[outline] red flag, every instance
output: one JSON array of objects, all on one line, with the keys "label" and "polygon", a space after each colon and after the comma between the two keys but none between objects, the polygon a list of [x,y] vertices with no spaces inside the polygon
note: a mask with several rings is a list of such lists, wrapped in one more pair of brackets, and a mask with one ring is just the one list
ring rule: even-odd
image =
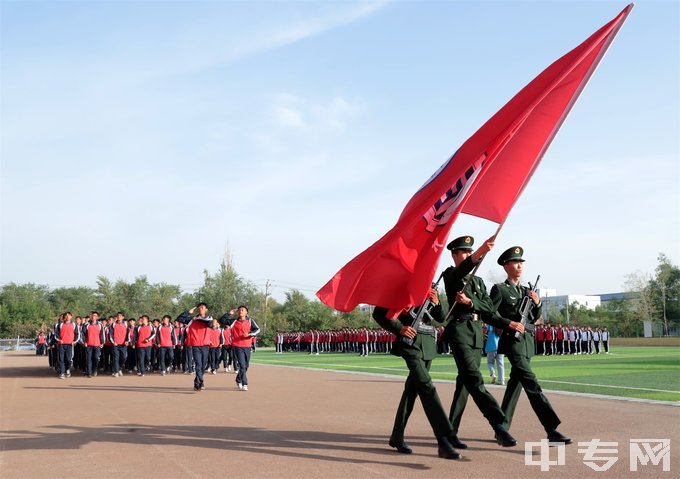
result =
[{"label": "red flag", "polygon": [[614,19],[601,28],[580,45],[553,63],[517,94],[473,135],[461,147],[416,193],[407,204],[394,227],[375,243],[343,267],[317,294],[322,303],[341,311],[351,311],[360,303],[378,305],[396,310],[424,303],[452,224],[461,212],[502,223],[515,203],[573,105],[632,8],[631,3]]}]

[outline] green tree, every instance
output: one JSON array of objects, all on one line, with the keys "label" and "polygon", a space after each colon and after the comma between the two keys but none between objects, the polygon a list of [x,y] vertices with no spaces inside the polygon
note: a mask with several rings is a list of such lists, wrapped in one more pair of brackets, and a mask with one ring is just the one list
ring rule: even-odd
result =
[{"label": "green tree", "polygon": [[649,282],[647,286],[648,293],[654,314],[654,318],[659,320],[663,323],[664,335],[667,336],[669,332],[669,322],[676,323],[680,318],[680,268],[672,264],[669,258],[662,253],[658,257],[658,264],[655,270],[655,275]]},{"label": "green tree", "polygon": [[176,317],[180,311],[176,304],[177,300],[181,294],[181,288],[177,285],[172,285],[164,283],[157,283],[149,286],[144,303],[145,309],[151,317],[160,319],[164,314],[169,314],[173,317]]},{"label": "green tree", "polygon": [[54,316],[62,313],[66,311],[70,311],[76,315],[82,315],[96,308],[98,302],[98,298],[95,290],[87,287],[64,287],[52,290],[49,294],[49,299],[53,312]]},{"label": "green tree", "polygon": [[603,320],[600,325],[602,327],[606,326],[614,336],[629,337],[640,337],[643,333],[643,328],[642,323],[639,319],[634,300],[624,298],[609,301],[606,306],[599,312],[602,314]]},{"label": "green tree", "polygon": [[114,296],[114,289],[112,283],[106,276],[99,275],[96,282],[97,286],[95,293],[97,298],[95,309],[99,311],[113,311],[117,306],[115,297]]},{"label": "green tree", "polygon": [[628,311],[632,312],[637,320],[641,322],[648,321],[655,321],[656,313],[653,300],[649,286],[650,278],[638,272],[627,275],[625,284],[627,292],[635,295],[637,299],[628,299]]},{"label": "green tree", "polygon": [[231,263],[225,259],[223,259],[217,272],[212,276],[208,270],[204,270],[204,283],[198,290],[196,294],[197,299],[207,303],[213,315],[227,311],[244,303],[249,309],[250,314],[256,313],[261,310],[260,301],[260,294],[252,283],[244,280],[236,271]]},{"label": "green tree", "polygon": [[21,285],[11,283],[2,287],[0,291],[0,336],[31,335],[45,325],[55,324],[56,320],[56,315],[49,301],[49,290],[47,286],[30,283]]}]

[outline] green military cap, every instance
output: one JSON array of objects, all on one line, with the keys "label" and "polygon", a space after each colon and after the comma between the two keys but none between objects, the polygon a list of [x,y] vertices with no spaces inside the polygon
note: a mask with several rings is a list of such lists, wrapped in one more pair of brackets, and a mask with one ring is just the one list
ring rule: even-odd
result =
[{"label": "green military cap", "polygon": [[447,249],[451,251],[458,250],[467,250],[472,251],[472,246],[474,243],[474,238],[471,236],[463,236],[457,238],[453,240],[447,245]]},{"label": "green military cap", "polygon": [[503,265],[511,261],[519,261],[523,262],[526,261],[522,258],[523,252],[523,248],[519,246],[513,246],[502,253],[497,262],[499,265]]}]

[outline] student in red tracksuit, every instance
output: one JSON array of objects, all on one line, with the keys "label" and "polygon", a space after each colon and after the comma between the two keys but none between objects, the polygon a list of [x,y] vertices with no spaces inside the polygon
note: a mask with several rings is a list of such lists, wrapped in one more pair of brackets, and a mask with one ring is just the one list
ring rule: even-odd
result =
[{"label": "student in red tracksuit", "polygon": [[209,358],[210,369],[212,374],[216,374],[219,367],[221,353],[223,342],[222,330],[221,329],[218,320],[213,320],[212,327],[210,333]]},{"label": "student in red tracksuit", "polygon": [[104,344],[102,350],[102,356],[101,361],[104,372],[113,373],[113,351],[114,347],[112,339],[109,335],[110,329],[114,322],[115,318],[111,315],[106,321],[102,321],[102,325],[104,329],[104,335],[105,339]]},{"label": "student in red tracksuit", "polygon": [[[195,366],[194,390],[200,391],[205,389],[204,382],[204,372],[206,368],[211,337],[211,326],[213,321],[212,317],[208,315],[208,308],[206,303],[201,302],[195,307],[188,311],[184,311],[177,319],[180,322],[187,325],[185,333],[185,347],[190,347]],[[198,309],[198,314],[195,316],[190,316]]]},{"label": "student in red tracksuit", "polygon": [[136,320],[132,318],[128,320],[128,343],[127,352],[126,367],[129,373],[131,373],[137,369],[137,359],[135,338],[136,330]]},{"label": "student in red tracksuit", "polygon": [[58,348],[59,379],[72,376],[70,370],[73,358],[73,345],[80,340],[80,330],[72,320],[73,316],[71,312],[65,312],[62,316],[62,321],[55,326],[54,335]]},{"label": "student in red tracksuit", "polygon": [[168,314],[162,317],[162,324],[157,328],[156,342],[156,346],[159,356],[159,365],[161,375],[165,375],[169,371],[174,359],[174,349],[177,344],[177,339],[174,328],[170,323],[171,318]]},{"label": "student in red tracksuit", "polygon": [[83,339],[87,347],[86,360],[86,374],[88,378],[97,376],[97,372],[101,351],[103,347],[105,339],[104,330],[104,325],[98,321],[99,315],[97,311],[90,312],[90,322],[83,324]]},{"label": "student in red tracksuit", "polygon": [[112,376],[117,377],[122,375],[122,370],[124,369],[127,356],[127,348],[129,343],[130,335],[127,321],[126,321],[122,312],[118,312],[114,323],[109,328],[109,337],[112,341],[113,347]]},{"label": "student in red tracksuit", "polygon": [[46,351],[47,341],[46,337],[43,331],[40,331],[38,336],[35,341],[36,349],[36,355],[41,356],[46,355]]},{"label": "student in red tracksuit", "polygon": [[237,311],[239,316],[234,319],[229,318],[229,325],[232,329],[232,344],[238,364],[238,372],[236,378],[237,387],[242,390],[248,390],[248,386],[247,371],[249,364],[252,346],[252,338],[259,333],[259,328],[255,321],[248,316],[248,309],[245,305],[241,305],[237,310],[232,310],[228,313],[232,315]]},{"label": "student in red tracksuit", "polygon": [[232,342],[231,327],[225,326],[222,330],[222,339],[223,343],[222,348],[222,355],[221,357],[225,372],[231,371],[231,366],[234,362],[233,355]]},{"label": "student in red tracksuit", "polygon": [[545,331],[543,327],[539,325],[536,329],[535,337],[536,343],[536,355],[545,355]]},{"label": "student in red tracksuit", "polygon": [[552,325],[548,324],[548,325],[544,326],[545,330],[545,344],[544,355],[550,355],[554,354],[553,349],[554,332]]},{"label": "student in red tracksuit", "polygon": [[179,321],[174,321],[174,330],[177,341],[174,350],[173,368],[173,372],[181,371],[184,363],[182,354],[183,352],[183,339],[184,329]]},{"label": "student in red tracksuit", "polygon": [[559,324],[556,331],[556,354],[561,355],[565,354],[564,353],[564,345],[565,337],[564,330],[561,324]]},{"label": "student in red tracksuit", "polygon": [[137,360],[138,376],[144,376],[147,366],[151,360],[151,349],[154,343],[155,335],[155,330],[149,323],[149,317],[143,314],[140,318],[140,323],[135,330],[134,341],[137,353]]}]

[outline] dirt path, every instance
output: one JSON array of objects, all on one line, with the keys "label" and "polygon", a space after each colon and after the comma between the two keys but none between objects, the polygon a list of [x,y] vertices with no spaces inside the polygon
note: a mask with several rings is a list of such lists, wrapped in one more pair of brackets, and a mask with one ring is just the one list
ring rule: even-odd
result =
[{"label": "dirt path", "polygon": [[[44,359],[22,352],[0,354],[0,478],[108,477],[147,478],[212,477],[323,478],[385,477],[462,478],[599,477],[677,477],[680,470],[680,407],[548,394],[564,425],[559,429],[575,440],[565,451],[565,464],[542,473],[539,465],[525,465],[524,442],[544,439],[544,434],[524,395],[520,400],[511,431],[520,443],[516,448],[500,449],[492,439],[492,431],[471,400],[459,434],[470,446],[461,462],[438,459],[435,443],[420,404],[416,406],[407,430],[407,440],[414,450],[412,455],[395,454],[386,444],[404,380],[257,365],[249,370],[250,392],[237,391],[232,372],[206,376],[206,392],[193,392],[191,376],[183,374],[87,378],[77,375],[63,381],[55,378]],[[630,472],[630,439],[671,439],[671,472],[662,473],[663,462],[638,465],[638,472]],[[595,439],[618,443],[618,461],[606,472],[596,472],[584,464],[577,442]],[[452,384],[438,383],[437,388],[447,409],[453,394]],[[491,391],[500,402],[503,390],[494,387]],[[557,460],[557,449],[553,448],[551,459]],[[540,459],[536,448],[534,460]]]}]

